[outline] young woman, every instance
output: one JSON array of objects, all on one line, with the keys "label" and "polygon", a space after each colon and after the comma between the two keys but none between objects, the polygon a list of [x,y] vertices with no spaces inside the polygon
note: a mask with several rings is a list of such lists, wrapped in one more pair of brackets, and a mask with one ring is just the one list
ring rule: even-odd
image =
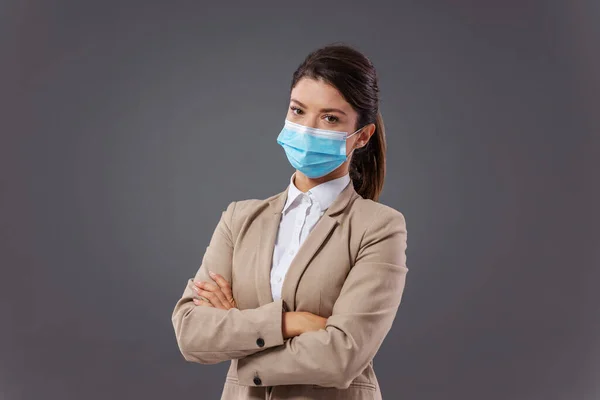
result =
[{"label": "young woman", "polygon": [[386,141],[379,107],[377,78],[373,65],[363,54],[347,46],[333,45],[311,52],[293,75],[289,108],[283,128],[277,139],[295,170],[285,191],[264,200],[232,201],[222,215],[194,279],[190,279],[171,316],[179,348],[186,360],[206,364],[231,360],[221,399],[381,399],[381,392],[371,362],[391,327],[401,300],[407,271],[405,254],[407,233],[404,217],[400,212],[376,202],[384,184]]}]

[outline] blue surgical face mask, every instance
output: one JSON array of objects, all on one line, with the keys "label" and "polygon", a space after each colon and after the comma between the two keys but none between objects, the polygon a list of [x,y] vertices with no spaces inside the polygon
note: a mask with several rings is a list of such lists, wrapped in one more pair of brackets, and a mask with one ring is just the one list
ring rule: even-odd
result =
[{"label": "blue surgical face mask", "polygon": [[354,149],[348,155],[346,147],[346,139],[361,131],[363,127],[349,135],[345,132],[326,130],[309,127],[294,123],[286,119],[285,124],[277,139],[277,143],[282,146],[291,165],[309,178],[318,178],[324,176],[333,171],[346,161]]}]

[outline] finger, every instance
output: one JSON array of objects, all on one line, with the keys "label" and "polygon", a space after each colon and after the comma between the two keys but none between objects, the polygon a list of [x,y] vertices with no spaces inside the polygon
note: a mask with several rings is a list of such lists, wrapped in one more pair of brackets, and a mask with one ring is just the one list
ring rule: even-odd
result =
[{"label": "finger", "polygon": [[193,283],[196,285],[193,287],[213,292],[217,292],[222,291],[220,287],[215,283],[204,281],[198,281]]},{"label": "finger", "polygon": [[[208,302],[210,305],[210,300],[206,298],[205,297],[207,296],[202,296],[202,294],[200,294],[201,290],[195,285],[192,285],[192,289],[196,296],[200,297],[200,301],[201,300]],[[195,299],[198,300],[198,298]]]},{"label": "finger", "polygon": [[230,308],[231,308],[229,304],[225,301],[225,304],[218,295],[219,294],[223,297],[224,297],[222,293],[220,291],[216,292],[212,292],[200,289],[198,289],[198,294],[203,297],[207,299],[211,304],[217,308],[228,310]]},{"label": "finger", "polygon": [[[196,283],[195,281],[193,286],[192,284],[192,289],[194,293],[198,296],[200,296],[200,290],[198,286],[197,287]],[[206,300],[205,298],[204,300]]]},{"label": "finger", "polygon": [[211,277],[217,284],[221,289],[226,289],[230,290],[230,285],[228,281],[221,275],[210,271],[209,273]]},{"label": "finger", "polygon": [[195,299],[194,297],[193,301],[195,305],[200,306],[210,307],[214,307],[211,303],[206,301],[202,299]]},{"label": "finger", "polygon": [[209,272],[209,273],[213,279],[221,289],[221,290],[225,295],[227,299],[230,303],[234,303],[233,295],[232,292],[231,287],[229,283],[222,275],[211,272]]},{"label": "finger", "polygon": [[224,293],[222,292],[220,287],[215,284],[207,282],[201,282],[196,286],[201,290],[213,293],[219,300],[226,309],[232,308],[231,302],[227,299]]},{"label": "finger", "polygon": [[201,281],[197,283],[196,286],[201,289],[213,292],[221,290],[219,286],[215,283],[205,281]]}]

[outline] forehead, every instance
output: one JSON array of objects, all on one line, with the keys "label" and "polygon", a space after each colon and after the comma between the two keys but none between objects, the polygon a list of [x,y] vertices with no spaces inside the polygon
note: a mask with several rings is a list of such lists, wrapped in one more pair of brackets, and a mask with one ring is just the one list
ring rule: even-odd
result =
[{"label": "forehead", "polygon": [[336,88],[329,84],[321,80],[317,80],[309,78],[301,78],[291,92],[291,98],[299,101],[308,107],[312,109],[337,108],[350,114],[353,111],[351,105],[347,102]]}]

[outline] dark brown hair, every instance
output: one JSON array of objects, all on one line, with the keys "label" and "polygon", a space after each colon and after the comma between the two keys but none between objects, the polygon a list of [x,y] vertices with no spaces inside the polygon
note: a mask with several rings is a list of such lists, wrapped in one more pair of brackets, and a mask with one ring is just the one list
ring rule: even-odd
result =
[{"label": "dark brown hair", "polygon": [[386,143],[383,121],[379,108],[379,88],[375,68],[368,58],[356,49],[343,44],[332,44],[311,52],[293,74],[291,88],[293,89],[300,79],[305,77],[315,79],[319,79],[335,87],[358,114],[356,129],[371,123],[376,124],[376,130],[366,145],[355,150],[351,157],[349,172],[355,189],[362,197],[377,201],[383,188],[386,167],[385,162]]}]

